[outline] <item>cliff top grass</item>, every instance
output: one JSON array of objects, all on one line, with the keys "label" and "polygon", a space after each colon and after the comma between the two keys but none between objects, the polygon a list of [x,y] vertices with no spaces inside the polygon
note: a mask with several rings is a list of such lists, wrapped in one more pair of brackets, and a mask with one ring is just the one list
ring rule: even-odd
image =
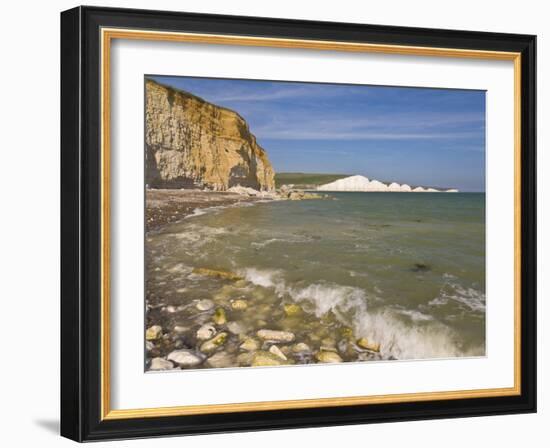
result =
[{"label": "cliff top grass", "polygon": [[316,186],[328,183],[350,176],[349,174],[338,174],[316,173],[302,173],[298,172],[294,173],[283,172],[275,174],[275,180],[276,188],[279,188],[283,185],[287,185],[292,184],[298,187],[303,185],[310,186]]}]

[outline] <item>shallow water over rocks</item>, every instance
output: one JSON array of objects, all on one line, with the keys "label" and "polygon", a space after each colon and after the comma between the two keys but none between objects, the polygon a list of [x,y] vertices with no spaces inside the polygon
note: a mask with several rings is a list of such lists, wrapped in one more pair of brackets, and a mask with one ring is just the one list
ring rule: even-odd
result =
[{"label": "shallow water over rocks", "polygon": [[[258,203],[248,207],[233,207],[194,217],[146,237],[146,315],[147,335],[146,368],[153,368],[153,358],[167,359],[175,350],[186,350],[201,360],[194,363],[170,361],[174,368],[211,368],[290,365],[323,362],[350,362],[382,360],[434,358],[483,355],[485,351],[484,236],[484,195],[449,194],[342,193],[334,195],[335,201],[293,201]],[[155,360],[154,369],[164,364]]]}]

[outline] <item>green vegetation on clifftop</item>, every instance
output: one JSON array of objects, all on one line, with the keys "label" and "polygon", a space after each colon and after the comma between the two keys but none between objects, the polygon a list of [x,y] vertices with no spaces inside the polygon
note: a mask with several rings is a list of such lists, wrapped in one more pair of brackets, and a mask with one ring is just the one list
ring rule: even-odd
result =
[{"label": "green vegetation on clifftop", "polygon": [[311,187],[326,184],[342,178],[348,177],[348,174],[336,174],[314,173],[275,173],[275,180],[276,188],[279,188],[283,185],[294,185],[295,188]]}]

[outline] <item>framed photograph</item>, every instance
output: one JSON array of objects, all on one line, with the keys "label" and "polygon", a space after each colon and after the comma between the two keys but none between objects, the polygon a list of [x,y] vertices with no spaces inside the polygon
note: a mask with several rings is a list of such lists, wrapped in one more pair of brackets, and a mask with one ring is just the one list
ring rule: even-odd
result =
[{"label": "framed photograph", "polygon": [[535,36],[88,7],[79,7],[61,13],[62,328],[61,434],[80,441],[536,412],[536,351]]}]

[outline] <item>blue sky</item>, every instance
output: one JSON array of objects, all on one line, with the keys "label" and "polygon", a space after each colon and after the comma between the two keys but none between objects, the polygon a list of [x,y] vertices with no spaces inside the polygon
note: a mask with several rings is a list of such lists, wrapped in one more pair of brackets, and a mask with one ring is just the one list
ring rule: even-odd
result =
[{"label": "blue sky", "polygon": [[485,92],[460,90],[262,81],[160,76],[149,76],[157,81],[192,93],[210,102],[235,110],[246,120],[259,143],[266,151],[277,172],[294,172],[360,174],[379,180],[438,187],[454,187],[464,191],[485,191]]}]

